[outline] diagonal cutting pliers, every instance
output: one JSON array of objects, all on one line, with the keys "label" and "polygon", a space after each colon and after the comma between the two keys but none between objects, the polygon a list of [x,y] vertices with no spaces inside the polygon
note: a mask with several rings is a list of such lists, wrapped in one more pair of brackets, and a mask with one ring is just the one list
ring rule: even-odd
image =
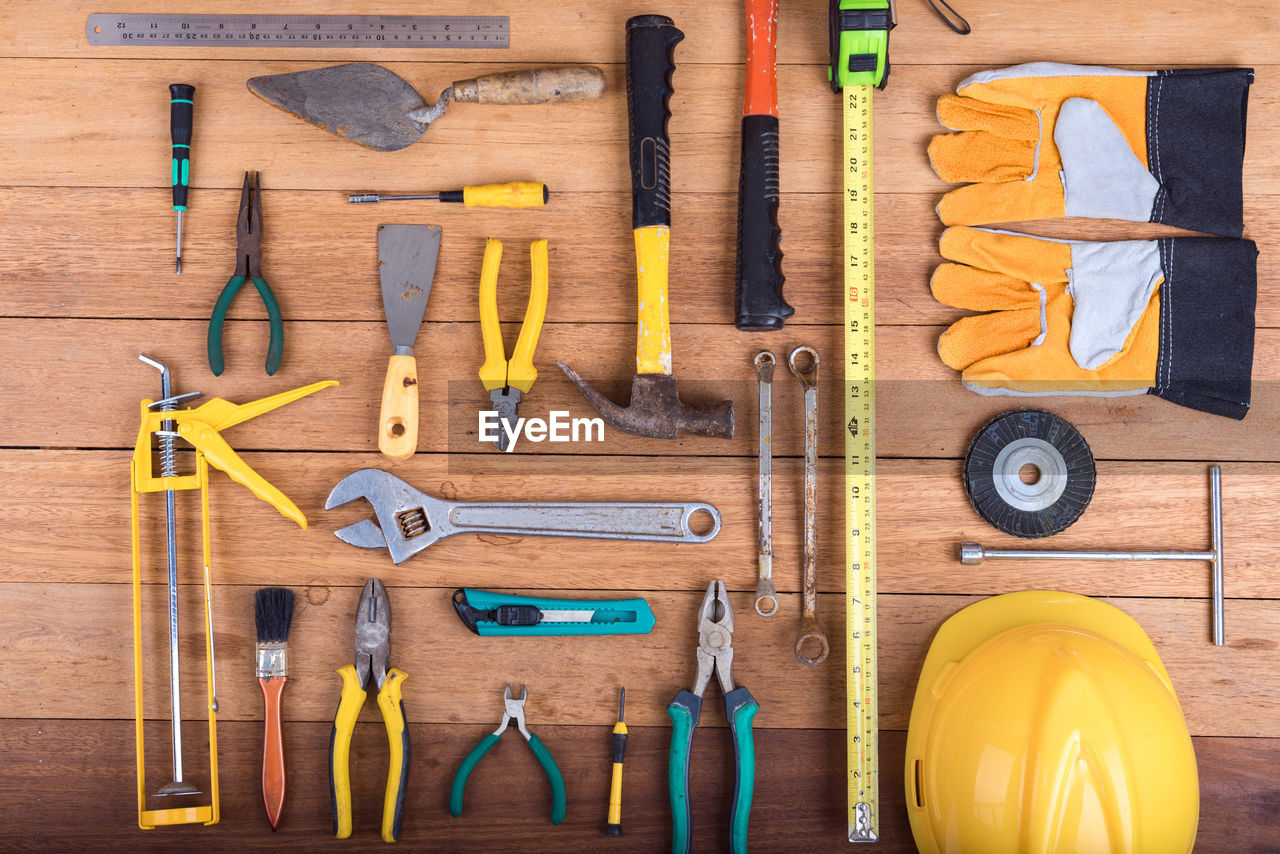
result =
[{"label": "diagonal cutting pliers", "polygon": [[410,752],[409,736],[402,698],[402,683],[409,677],[404,671],[390,667],[390,642],[391,616],[386,589],[379,579],[368,579],[360,600],[355,629],[355,662],[337,670],[343,681],[341,698],[334,722],[330,747],[330,770],[335,834],[336,838],[348,838],[352,831],[352,815],[349,752],[355,724],[370,688],[377,688],[377,701],[387,732],[390,749],[390,759],[381,826],[382,840],[393,843],[399,835],[404,804]]},{"label": "diagonal cutting pliers", "polygon": [[714,670],[721,685],[735,752],[735,783],[730,825],[730,852],[744,854],[747,850],[747,832],[754,785],[755,757],[752,725],[759,706],[746,687],[735,688],[732,676],[734,615],[723,582],[718,580],[710,583],[698,612],[697,670],[693,691],[681,690],[666,709],[674,724],[669,757],[669,785],[673,819],[673,854],[690,851],[692,838],[689,790],[690,758],[693,733],[698,724],[703,695]]},{"label": "diagonal cutting pliers", "polygon": [[566,811],[566,793],[562,775],[553,757],[537,735],[529,732],[525,724],[524,708],[527,697],[527,687],[522,685],[520,699],[514,699],[509,683],[504,690],[505,713],[501,724],[496,731],[485,736],[468,754],[459,767],[453,780],[450,793],[450,812],[455,818],[462,814],[465,787],[470,774],[478,762],[497,742],[513,719],[519,732],[526,741],[546,773],[552,787],[552,802],[551,819],[554,826],[563,822]]},{"label": "diagonal cutting pliers", "polygon": [[281,311],[274,293],[260,272],[260,251],[262,232],[260,181],[257,172],[245,172],[237,222],[237,263],[235,272],[224,287],[217,300],[210,321],[208,333],[208,356],[211,369],[215,376],[221,375],[225,368],[222,340],[223,325],[231,303],[247,279],[251,280],[264,303],[269,319],[270,336],[265,366],[267,375],[274,375],[280,366],[283,346],[283,327]]},{"label": "diagonal cutting pliers", "polygon": [[479,299],[481,323],[485,360],[479,371],[479,376],[486,390],[490,391],[491,409],[498,414],[500,421],[497,442],[498,449],[505,451],[509,444],[509,431],[514,432],[517,419],[517,408],[523,394],[529,391],[538,374],[532,360],[546,312],[549,284],[548,261],[548,241],[543,239],[532,242],[530,252],[532,273],[530,293],[525,315],[511,359],[507,360],[498,316],[497,280],[502,253],[502,243],[490,237],[487,241],[482,265]]}]

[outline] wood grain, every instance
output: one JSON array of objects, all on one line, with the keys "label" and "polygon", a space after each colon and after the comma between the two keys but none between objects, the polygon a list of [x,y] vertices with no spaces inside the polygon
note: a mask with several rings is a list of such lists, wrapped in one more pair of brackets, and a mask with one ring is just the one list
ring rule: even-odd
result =
[{"label": "wood grain", "polygon": [[[750,838],[754,851],[845,850],[840,346],[839,103],[826,84],[826,2],[783,3],[778,44],[784,272],[797,319],[772,337],[737,332],[731,314],[744,36],[739,3],[671,1],[665,10],[687,34],[674,55],[672,309],[676,371],[684,398],[736,400],[736,439],[647,440],[606,429],[602,443],[531,444],[503,456],[476,441],[481,345],[475,301],[483,238],[551,241],[551,299],[536,362],[541,373],[520,414],[594,414],[553,364],[563,358],[621,403],[634,370],[635,302],[622,24],[644,4],[439,0],[428,14],[509,14],[514,38],[508,51],[87,46],[86,7],[65,1],[11,0],[0,9],[0,71],[7,113],[0,134],[0,540],[6,571],[0,586],[0,821],[6,850],[321,849],[331,837],[325,748],[337,699],[336,668],[351,658],[353,608],[366,576],[387,582],[395,615],[392,662],[411,673],[404,690],[414,749],[404,844],[446,850],[584,851],[600,847],[616,687],[626,684],[631,728],[620,850],[661,850],[668,842],[666,702],[694,678],[695,608],[708,579],[724,577],[739,608],[734,676],[757,696],[759,772]],[[1153,639],[1180,695],[1200,760],[1200,851],[1280,851],[1280,739],[1275,504],[1280,468],[1280,163],[1276,44],[1280,11],[1272,0],[1238,0],[1208,13],[1200,0],[1115,0],[1101,21],[1091,3],[964,0],[974,35],[953,37],[922,3],[900,4],[889,87],[876,95],[876,174],[882,851],[913,851],[902,798],[903,741],[919,666],[937,626],[978,597],[1035,587],[1097,595],[1138,619]],[[1208,543],[1206,463],[1224,462],[1227,647],[1209,644],[1209,575],[1203,564],[959,563],[955,544],[1020,545],[979,521],[960,488],[961,457],[986,419],[1024,402],[971,395],[936,357],[936,338],[960,313],[934,301],[928,288],[941,228],[932,209],[946,188],[926,162],[936,99],[976,70],[1035,60],[1157,67],[1255,65],[1244,172],[1246,232],[1260,247],[1253,409],[1243,423],[1202,415],[1153,398],[1032,400],[1078,425],[1099,460],[1099,483],[1089,512],[1045,546],[1203,549]],[[212,475],[213,567],[224,821],[214,829],[134,830],[127,466],[141,399],[160,395],[142,352],[171,364],[177,389],[244,402],[327,377],[342,384],[229,430],[225,439],[311,518],[303,532],[219,472]],[[457,536],[395,568],[385,554],[349,548],[331,535],[368,509],[321,510],[334,482],[357,467],[391,465],[376,452],[378,394],[389,349],[376,278],[375,226],[395,221],[440,223],[445,244],[418,346],[422,421],[419,453],[391,470],[427,492],[467,500],[713,500],[724,518],[722,535],[701,547]],[[517,107],[456,104],[418,143],[396,154],[367,151],[287,116],[246,91],[248,77],[353,60],[381,62],[431,98],[455,79],[570,62],[600,64],[609,88],[600,103]],[[774,382],[774,533],[781,615],[766,621],[749,612],[755,577],[755,352],[766,346],[780,356],[802,342],[820,349],[819,614],[834,647],[826,667],[802,669],[790,653],[799,611],[801,406],[800,387],[785,373]],[[632,638],[505,640],[469,636],[447,604],[459,585],[570,597],[646,596],[659,619],[653,634]],[[260,798],[261,700],[252,675],[252,590],[273,583],[299,592],[285,713],[291,784],[281,833],[268,834]],[[211,302],[232,271],[236,195],[245,169],[261,170],[265,186],[263,267],[287,318],[283,370],[263,376],[264,312],[251,294],[232,307],[223,377],[210,377],[203,348]],[[530,753],[510,736],[476,772],[462,819],[447,817],[444,794],[461,756],[498,722],[503,682],[529,683],[528,722],[557,756],[569,789],[569,820],[553,829],[546,784]],[[167,774],[161,515],[150,495],[144,510],[148,780]],[[704,712],[693,771],[697,850],[725,848],[731,748],[716,696]],[[184,230],[184,276],[173,279],[166,85],[180,79],[197,86],[193,188]],[[547,208],[519,212],[422,203],[349,206],[350,191],[423,192],[505,180],[542,180],[552,189]],[[199,546],[193,495],[178,497],[185,716],[202,715]],[[374,850],[387,750],[378,716],[369,708],[355,738],[356,836],[332,847]],[[1032,234],[1083,239],[1155,238],[1173,231],[1144,224],[1068,220],[1017,225]],[[291,0],[242,0],[235,12],[423,14],[408,0],[345,0],[339,11]],[[499,282],[500,316],[521,318],[530,276],[525,252],[509,252]],[[190,724],[187,763],[199,778],[201,726]],[[123,11],[178,11],[165,0],[133,0]],[[181,12],[219,12],[213,0],[184,0]]]}]

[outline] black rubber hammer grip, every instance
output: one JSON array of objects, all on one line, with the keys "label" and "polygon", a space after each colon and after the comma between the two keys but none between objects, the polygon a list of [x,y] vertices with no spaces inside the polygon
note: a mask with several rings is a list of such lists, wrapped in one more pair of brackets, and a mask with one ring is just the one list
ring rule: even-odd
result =
[{"label": "black rubber hammer grip", "polygon": [[670,224],[670,149],[668,133],[669,103],[673,93],[674,47],[685,37],[669,17],[658,15],[641,15],[629,19],[626,26],[626,66],[629,124],[629,146],[633,196],[633,229]]},{"label": "black rubber hammer grip", "polygon": [[780,329],[795,310],[783,299],[782,289],[785,279],[781,269],[780,228],[778,224],[779,190],[779,142],[778,117],[769,115],[749,115],[743,117],[738,216],[737,259],[735,282],[735,325],[741,330],[765,330]]}]

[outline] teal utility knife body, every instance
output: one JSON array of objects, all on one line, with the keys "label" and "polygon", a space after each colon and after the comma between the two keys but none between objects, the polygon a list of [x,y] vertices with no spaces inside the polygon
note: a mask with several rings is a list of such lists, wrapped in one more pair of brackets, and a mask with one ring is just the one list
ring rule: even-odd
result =
[{"label": "teal utility knife body", "polygon": [[571,600],[530,597],[459,588],[452,594],[453,605],[461,620],[473,633],[483,636],[504,636],[515,637],[538,636],[647,634],[654,628],[655,618],[646,601],[641,598],[622,600]]}]

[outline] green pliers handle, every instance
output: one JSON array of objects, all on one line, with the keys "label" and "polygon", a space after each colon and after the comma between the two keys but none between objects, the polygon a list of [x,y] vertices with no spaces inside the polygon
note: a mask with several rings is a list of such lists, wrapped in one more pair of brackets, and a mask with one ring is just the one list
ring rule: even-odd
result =
[{"label": "green pliers handle", "polygon": [[[215,376],[220,376],[225,369],[222,341],[223,325],[232,301],[248,277],[233,274],[220,294],[211,316],[208,334],[208,356],[211,369]],[[281,311],[276,297],[264,278],[253,275],[252,281],[266,308],[269,320],[270,336],[265,366],[267,375],[274,375],[280,367],[283,347],[283,325]]]},{"label": "green pliers handle", "polygon": [[[565,817],[567,802],[565,786],[562,775],[551,754],[536,734],[530,733],[528,744],[548,777],[552,790],[552,802],[551,819],[554,826],[560,824]],[[490,733],[475,746],[464,759],[457,771],[451,785],[449,806],[451,815],[458,817],[463,813],[463,800],[466,783],[473,769],[480,760],[499,740],[500,734]]]},{"label": "green pliers handle", "polygon": [[[669,705],[667,711],[673,722],[673,730],[669,759],[669,788],[673,819],[672,854],[686,854],[691,850],[692,834],[689,789],[690,759],[693,733],[698,724],[702,699],[691,692],[682,689]],[[753,720],[760,707],[745,687],[739,687],[725,696],[726,717],[729,722],[735,750],[735,784],[730,826],[730,851],[734,854],[745,854],[747,847],[749,814],[754,790],[755,762]]]}]

